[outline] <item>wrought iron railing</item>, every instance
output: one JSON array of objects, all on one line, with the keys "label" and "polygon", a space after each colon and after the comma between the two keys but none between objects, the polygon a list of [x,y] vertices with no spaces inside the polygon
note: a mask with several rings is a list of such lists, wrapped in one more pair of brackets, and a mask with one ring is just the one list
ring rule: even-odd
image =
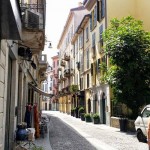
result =
[{"label": "wrought iron railing", "polygon": [[33,29],[45,29],[45,9],[44,4],[27,4],[21,3],[20,5],[21,9],[22,19],[23,27]]}]

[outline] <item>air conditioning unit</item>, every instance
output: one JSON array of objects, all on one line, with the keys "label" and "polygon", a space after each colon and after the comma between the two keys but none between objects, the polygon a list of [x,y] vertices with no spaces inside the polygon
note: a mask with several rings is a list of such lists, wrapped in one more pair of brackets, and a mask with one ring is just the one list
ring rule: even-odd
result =
[{"label": "air conditioning unit", "polygon": [[23,16],[22,15],[23,25],[25,28],[38,29],[44,29],[43,15],[37,12],[29,10],[26,10]]}]

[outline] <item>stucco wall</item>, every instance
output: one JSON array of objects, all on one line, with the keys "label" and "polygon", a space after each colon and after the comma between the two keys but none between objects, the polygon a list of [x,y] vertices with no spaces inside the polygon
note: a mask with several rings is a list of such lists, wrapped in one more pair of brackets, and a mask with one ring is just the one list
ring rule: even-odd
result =
[{"label": "stucco wall", "polygon": [[5,128],[5,113],[6,101],[5,97],[7,93],[8,92],[4,89],[8,88],[6,87],[5,86],[6,81],[5,81],[7,77],[6,66],[6,52],[7,54],[6,48],[7,44],[5,40],[2,40],[0,44],[0,149],[4,149],[4,144]]},{"label": "stucco wall", "polygon": [[106,7],[107,11],[107,19],[108,25],[110,24],[110,20],[113,18],[117,18],[119,19],[123,17],[129,16],[130,15],[134,17],[136,16],[136,8],[137,3],[136,2],[135,4],[136,0],[108,0],[107,3]]}]

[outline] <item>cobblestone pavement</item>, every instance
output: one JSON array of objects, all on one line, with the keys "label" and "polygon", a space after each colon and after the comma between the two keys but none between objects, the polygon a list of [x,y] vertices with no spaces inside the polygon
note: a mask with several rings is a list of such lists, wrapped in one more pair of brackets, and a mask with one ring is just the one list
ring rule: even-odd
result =
[{"label": "cobblestone pavement", "polygon": [[81,136],[80,136],[78,132],[73,129],[65,123],[60,119],[54,116],[51,116],[50,119],[50,126],[49,130],[50,140],[51,146],[53,150],[96,150],[90,143]]},{"label": "cobblestone pavement", "polygon": [[[95,125],[92,123],[87,123],[84,121],[82,121],[79,119],[66,114],[60,113],[58,112],[47,111],[43,112],[46,113],[49,115],[62,120],[62,121],[70,126],[74,129],[83,137],[88,141],[98,150],[148,150],[148,146],[147,144],[138,142],[135,133],[121,132],[120,131],[119,129],[115,128],[100,124],[99,125]],[[73,136],[69,134],[69,136],[67,132],[65,137],[63,134],[62,136],[60,132],[58,135],[55,135],[54,139],[50,138],[50,142],[52,146],[51,140],[55,140],[55,137],[57,140],[57,136],[62,138],[69,137],[65,139],[66,145],[72,144],[68,142],[70,137]],[[68,149],[61,149],[61,146],[62,143],[60,141],[59,145],[60,147],[56,147],[59,149],[52,149],[55,150],[70,150]],[[54,125],[54,130],[57,125],[58,127],[58,119],[57,120]],[[84,147],[86,148],[80,149],[83,150],[89,150],[88,148]],[[67,130],[63,128],[62,128],[66,133]],[[53,136],[50,131],[50,137]],[[70,134],[74,134],[73,132]],[[91,150],[93,150],[94,149],[89,149]],[[76,139],[77,138],[73,139],[76,140]]]}]

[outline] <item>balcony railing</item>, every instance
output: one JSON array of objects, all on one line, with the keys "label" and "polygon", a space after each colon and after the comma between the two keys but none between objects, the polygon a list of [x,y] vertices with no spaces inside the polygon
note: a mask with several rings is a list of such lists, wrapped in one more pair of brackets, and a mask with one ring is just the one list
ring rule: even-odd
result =
[{"label": "balcony railing", "polygon": [[60,79],[63,81],[67,79],[62,75],[60,75]]},{"label": "balcony railing", "polygon": [[64,76],[66,77],[70,77],[70,69],[65,69],[64,72]]},{"label": "balcony railing", "polygon": [[70,60],[70,56],[65,53],[64,55],[64,59],[65,61],[69,61]]},{"label": "balcony railing", "polygon": [[63,66],[65,66],[65,61],[61,60],[61,66],[65,67]]},{"label": "balcony railing", "polygon": [[44,4],[26,4],[22,3],[20,4],[22,15],[22,17],[23,27],[27,28],[36,29],[44,29],[45,27],[45,18],[43,17],[45,12],[44,11],[45,7],[44,9]]},{"label": "balcony railing", "polygon": [[58,67],[58,71],[61,71],[63,69],[60,67]]}]

